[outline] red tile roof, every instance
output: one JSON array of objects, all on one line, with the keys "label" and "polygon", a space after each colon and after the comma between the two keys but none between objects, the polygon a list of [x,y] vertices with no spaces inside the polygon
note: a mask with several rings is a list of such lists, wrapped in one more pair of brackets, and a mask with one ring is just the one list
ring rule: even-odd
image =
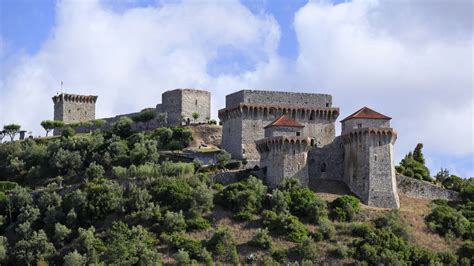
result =
[{"label": "red tile roof", "polygon": [[343,122],[347,120],[359,118],[362,119],[381,119],[390,120],[391,118],[375,111],[367,107],[364,107],[359,110],[345,118],[346,119],[341,120],[341,122]]},{"label": "red tile roof", "polygon": [[290,118],[286,115],[283,115],[281,116],[272,122],[268,125],[263,128],[266,128],[274,126],[291,127],[295,127],[302,128],[305,126],[294,120]]}]

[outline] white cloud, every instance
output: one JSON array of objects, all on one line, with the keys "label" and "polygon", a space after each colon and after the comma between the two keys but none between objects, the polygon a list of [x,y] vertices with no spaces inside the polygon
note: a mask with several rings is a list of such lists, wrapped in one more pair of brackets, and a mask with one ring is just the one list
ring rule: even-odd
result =
[{"label": "white cloud", "polygon": [[38,53],[32,56],[23,55],[15,57],[15,61],[3,67],[7,71],[3,77],[0,124],[16,121],[40,135],[39,121],[52,118],[52,103],[50,98],[59,90],[59,84],[63,79],[67,91],[73,93],[98,94],[97,115],[101,117],[140,110],[145,107],[154,106],[159,102],[162,91],[179,87],[210,88],[221,97],[235,89],[230,83],[218,88],[210,86],[213,82],[212,78],[207,72],[207,65],[217,58],[220,47],[231,47],[253,62],[266,61],[275,51],[279,38],[279,27],[272,17],[264,15],[254,15],[237,1],[228,1],[218,4],[190,1],[179,3],[167,3],[158,7],[132,8],[119,13],[97,1],[64,1],[58,3],[56,25],[52,31],[51,38],[46,41]]},{"label": "white cloud", "polygon": [[[65,1],[58,4],[56,25],[50,38],[35,56],[18,55],[3,66],[6,73],[0,81],[1,95],[0,124],[16,121],[40,134],[39,120],[52,118],[52,104],[50,97],[58,91],[61,79],[70,92],[99,94],[98,116],[107,116],[134,111],[157,104],[163,91],[179,87],[194,87],[210,89],[213,94],[213,113],[222,106],[227,93],[244,88],[271,89],[331,93],[334,97],[334,105],[341,107],[342,117],[365,105],[393,117],[392,123],[399,133],[396,149],[398,159],[418,142],[424,142],[426,157],[434,156],[431,166],[436,170],[443,164],[440,156],[471,158],[474,153],[473,82],[472,3],[468,1],[355,1],[334,6],[324,1],[310,2],[296,13],[294,24],[299,46],[299,57],[295,60],[283,59],[276,52],[280,36],[278,24],[272,17],[262,13],[254,14],[237,2],[229,1],[211,3],[187,1],[181,3],[165,2],[158,7],[134,8],[117,11],[95,1]],[[226,46],[254,65],[244,73],[210,73],[208,67],[218,60]],[[462,170],[461,174],[474,174],[472,168]]]},{"label": "white cloud", "polygon": [[[405,152],[419,142],[424,142],[427,150],[434,153],[443,153],[457,155],[469,155],[474,153],[473,140],[473,109],[472,26],[468,18],[472,18],[472,10],[469,2],[437,3],[422,1],[418,3],[397,1],[355,1],[334,6],[322,3],[310,3],[297,12],[295,26],[300,46],[300,53],[297,64],[299,78],[305,86],[325,87],[333,94],[337,104],[342,107],[342,113],[347,114],[361,106],[368,105],[393,117],[393,126],[399,130],[398,150]],[[446,27],[445,22],[454,28]]]}]

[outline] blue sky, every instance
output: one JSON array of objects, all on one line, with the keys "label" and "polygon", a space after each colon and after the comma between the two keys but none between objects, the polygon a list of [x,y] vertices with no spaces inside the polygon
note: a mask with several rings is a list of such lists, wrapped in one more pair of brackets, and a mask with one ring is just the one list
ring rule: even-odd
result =
[{"label": "blue sky", "polygon": [[[209,89],[213,94],[213,116],[223,106],[224,95],[239,89],[248,88],[331,93],[334,98],[334,104],[341,108],[340,119],[365,105],[393,117],[392,124],[399,133],[396,148],[396,161],[419,142],[423,142],[428,163],[433,172],[445,166],[458,175],[474,176],[473,57],[472,2],[467,0],[443,1],[399,1],[359,0],[355,1],[261,0],[224,1],[112,0],[2,0],[0,4],[1,19],[0,42],[0,124],[18,122],[36,135],[42,134],[39,121],[52,117],[50,97],[57,92],[61,80],[69,92],[99,94],[97,116],[102,117],[139,110],[157,104],[162,91],[178,87],[199,87]],[[18,112],[29,108],[35,112]],[[131,101],[129,91],[135,92]]]},{"label": "blue sky", "polygon": [[[43,43],[48,37],[55,22],[55,14],[56,0],[3,0],[1,3],[1,22],[2,28],[0,36],[8,44],[9,52],[12,53],[22,50],[30,54],[36,53],[40,48]],[[274,16],[281,28],[282,36],[278,49],[278,53],[285,57],[293,58],[297,56],[297,51],[298,47],[295,33],[292,24],[294,17],[294,13],[308,2],[308,0],[276,0],[272,1],[262,0],[244,0],[240,2],[247,7],[254,13],[268,13]],[[104,1],[105,4],[112,8],[117,12],[122,12],[127,9],[137,7],[156,6],[160,5],[159,1],[151,0],[138,0],[134,1]],[[342,0],[333,0],[334,4],[345,2]]]}]

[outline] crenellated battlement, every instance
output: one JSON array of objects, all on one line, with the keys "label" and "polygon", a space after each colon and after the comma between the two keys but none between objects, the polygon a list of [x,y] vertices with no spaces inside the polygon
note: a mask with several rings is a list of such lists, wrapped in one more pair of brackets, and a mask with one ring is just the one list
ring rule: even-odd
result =
[{"label": "crenellated battlement", "polygon": [[85,103],[95,104],[97,100],[98,96],[88,95],[87,95],[68,94],[63,93],[52,97],[53,102],[55,103],[66,102]]},{"label": "crenellated battlement", "polygon": [[255,104],[241,103],[237,106],[236,106],[219,110],[219,119],[224,120],[241,116],[245,118],[253,117],[257,118],[261,117],[265,118],[268,116],[273,116],[272,119],[285,114],[295,119],[302,120],[318,120],[316,119],[335,121],[339,114],[339,108],[326,108],[310,107],[291,105],[263,104]]},{"label": "crenellated battlement", "polygon": [[375,128],[369,127],[371,128],[362,128],[354,129],[348,132],[341,135],[344,144],[356,142],[360,142],[365,141],[364,138],[367,137],[378,137],[377,140],[389,140],[392,144],[395,143],[397,136],[397,132],[392,128]]},{"label": "crenellated battlement", "polygon": [[269,137],[256,141],[257,149],[262,152],[268,151],[274,147],[280,147],[283,145],[302,145],[307,146],[311,144],[311,138],[302,136],[278,136],[274,137]]}]

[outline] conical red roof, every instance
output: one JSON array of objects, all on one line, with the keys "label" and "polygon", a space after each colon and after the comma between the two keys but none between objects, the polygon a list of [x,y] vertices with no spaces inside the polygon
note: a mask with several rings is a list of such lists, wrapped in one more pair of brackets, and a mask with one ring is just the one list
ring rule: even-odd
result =
[{"label": "conical red roof", "polygon": [[266,128],[274,126],[291,127],[295,127],[302,128],[305,126],[294,120],[290,118],[286,115],[283,115],[281,116],[272,122],[268,125],[263,128]]},{"label": "conical red roof", "polygon": [[391,118],[375,111],[367,107],[364,107],[359,110],[345,118],[346,119],[341,120],[341,122],[343,122],[347,120],[359,118],[362,119],[383,119],[390,120]]}]

